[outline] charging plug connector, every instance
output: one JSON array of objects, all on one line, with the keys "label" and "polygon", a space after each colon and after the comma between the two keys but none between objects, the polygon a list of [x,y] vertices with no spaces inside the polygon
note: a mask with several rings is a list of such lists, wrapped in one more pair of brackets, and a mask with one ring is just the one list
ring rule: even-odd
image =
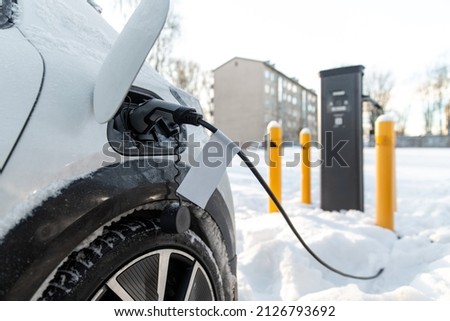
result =
[{"label": "charging plug connector", "polygon": [[179,125],[188,124],[198,126],[199,122],[202,118],[202,115],[197,112],[194,108],[185,107],[180,105],[167,102],[157,99],[151,99],[134,109],[130,111],[128,119],[130,127],[138,134],[141,134],[146,132],[161,120],[168,123],[175,123]]}]

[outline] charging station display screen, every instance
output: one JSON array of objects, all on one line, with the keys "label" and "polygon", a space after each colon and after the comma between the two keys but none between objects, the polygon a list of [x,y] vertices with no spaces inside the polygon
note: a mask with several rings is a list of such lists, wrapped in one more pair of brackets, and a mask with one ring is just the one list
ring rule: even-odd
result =
[{"label": "charging station display screen", "polygon": [[328,105],[327,111],[332,113],[339,112],[349,112],[350,110],[349,99],[346,91],[344,90],[337,90],[339,91],[334,91],[330,92],[329,96],[331,99]]}]

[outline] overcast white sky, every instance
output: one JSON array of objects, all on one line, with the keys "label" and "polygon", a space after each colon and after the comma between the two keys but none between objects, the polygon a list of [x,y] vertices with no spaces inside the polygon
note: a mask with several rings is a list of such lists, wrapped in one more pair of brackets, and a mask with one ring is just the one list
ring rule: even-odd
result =
[{"label": "overcast white sky", "polygon": [[450,0],[414,0],[410,1],[388,0],[366,1],[360,0],[172,0],[172,8],[181,18],[181,36],[175,46],[174,55],[199,62],[204,69],[213,69],[236,56],[273,62],[279,70],[290,76],[298,78],[303,85],[319,91],[319,81],[318,74],[320,70],[348,65],[365,64],[367,75],[372,71],[391,71],[394,75],[396,87],[390,108],[402,110],[412,109],[411,118],[416,128],[410,128],[411,133],[419,132],[421,114],[414,91],[428,68],[440,62],[450,63]]}]

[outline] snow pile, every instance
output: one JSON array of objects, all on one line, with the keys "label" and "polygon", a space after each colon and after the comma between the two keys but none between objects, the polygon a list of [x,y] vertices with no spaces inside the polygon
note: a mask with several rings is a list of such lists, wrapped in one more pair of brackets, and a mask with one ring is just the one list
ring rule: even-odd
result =
[{"label": "snow pile", "polygon": [[[318,263],[303,249],[289,229],[280,214],[267,214],[267,198],[263,190],[245,167],[240,167],[240,160],[236,158],[229,173],[235,200],[238,253],[238,269],[239,295],[242,300],[450,300],[450,169],[447,164],[450,154],[450,149],[397,149],[397,168],[398,212],[395,219],[395,233],[375,226],[375,209],[374,198],[375,184],[374,149],[365,149],[365,214],[357,211],[337,212],[326,212],[319,209],[319,168],[313,168],[313,206],[300,205],[300,168],[283,168],[283,204],[294,224],[309,245],[324,261],[345,272],[361,276],[375,275],[381,267],[386,269],[376,280],[364,281],[345,278],[327,270]],[[287,150],[285,161],[292,161],[299,150],[294,148]],[[263,155],[260,151],[260,163],[257,167],[264,176],[267,170]]]}]

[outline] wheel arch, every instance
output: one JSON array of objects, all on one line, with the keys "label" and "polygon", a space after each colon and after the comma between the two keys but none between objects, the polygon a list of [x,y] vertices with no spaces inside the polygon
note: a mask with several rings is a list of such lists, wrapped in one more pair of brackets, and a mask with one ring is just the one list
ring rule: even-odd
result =
[{"label": "wheel arch", "polygon": [[[87,177],[76,180],[61,190],[59,194],[46,200],[29,215],[8,232],[0,246],[0,251],[3,263],[0,269],[0,300],[30,300],[49,276],[69,254],[105,225],[136,209],[148,204],[155,204],[176,199],[175,193],[176,185],[173,180],[176,171],[172,162],[163,168],[156,166],[144,166],[140,161],[131,161],[120,165],[101,168]],[[235,275],[236,264],[235,257],[234,223],[225,201],[220,192],[216,189],[205,209],[217,225],[223,237],[232,271]],[[201,209],[197,209],[192,216],[195,222],[201,219]],[[189,168],[180,168],[183,177]],[[198,227],[198,223],[193,225]]]}]

